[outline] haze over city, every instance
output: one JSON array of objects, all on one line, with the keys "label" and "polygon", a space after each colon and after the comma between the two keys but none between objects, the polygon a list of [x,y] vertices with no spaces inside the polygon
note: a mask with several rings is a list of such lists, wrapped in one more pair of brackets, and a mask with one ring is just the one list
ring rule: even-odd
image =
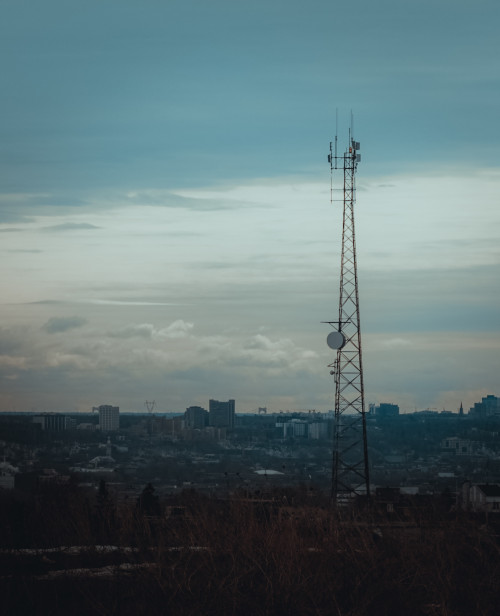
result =
[{"label": "haze over city", "polygon": [[235,398],[237,411],[333,408],[333,383],[326,366],[334,359],[325,342],[329,327],[320,323],[337,317],[342,207],[330,203],[329,142],[335,135],[335,112],[339,109],[339,146],[345,147],[351,108],[362,157],[357,174],[356,224],[366,400],[399,404],[402,410],[468,408],[487,394],[498,394],[499,352],[500,172],[498,3],[491,1],[356,2],[350,5],[323,1],[185,2],[23,2],[6,0],[2,5],[0,40],[3,92],[0,101],[0,238],[2,282],[0,340],[0,411],[89,411],[94,404],[119,404],[121,411],[144,410],[144,400],[156,399],[158,410],[183,411],[187,406]]}]

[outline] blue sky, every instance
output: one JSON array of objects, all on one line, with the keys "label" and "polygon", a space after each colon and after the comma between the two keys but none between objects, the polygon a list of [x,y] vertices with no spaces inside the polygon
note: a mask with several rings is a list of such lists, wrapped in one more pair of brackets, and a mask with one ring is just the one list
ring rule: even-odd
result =
[{"label": "blue sky", "polygon": [[0,24],[0,239],[2,284],[0,342],[0,410],[84,410],[101,403],[119,404],[124,410],[142,410],[144,400],[156,399],[158,408],[175,411],[216,398],[235,397],[239,412],[267,405],[271,410],[333,407],[332,386],[326,366],[331,360],[321,323],[337,312],[341,220],[339,208],[330,204],[327,154],[339,108],[339,143],[345,144],[351,108],[363,158],[358,171],[357,225],[367,401],[399,403],[403,409],[468,407],[487,393],[499,394],[499,308],[500,160],[498,3],[491,1],[352,2],[120,1],[2,1]]}]

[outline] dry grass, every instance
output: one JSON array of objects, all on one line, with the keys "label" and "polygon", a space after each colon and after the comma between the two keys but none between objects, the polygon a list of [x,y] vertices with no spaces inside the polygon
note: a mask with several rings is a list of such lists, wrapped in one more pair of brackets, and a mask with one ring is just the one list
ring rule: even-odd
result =
[{"label": "dry grass", "polygon": [[[2,589],[7,614],[110,614],[129,615],[255,615],[428,616],[497,615],[500,601],[500,554],[497,538],[491,529],[464,518],[441,518],[419,514],[419,522],[392,525],[366,511],[355,516],[318,507],[283,508],[269,502],[217,501],[191,495],[182,502],[184,515],[169,518],[144,516],[133,507],[116,510],[113,506],[100,510],[77,494],[70,494],[56,505],[53,493],[46,504],[44,497],[26,507],[22,524],[24,543],[43,545],[98,544],[106,541],[138,548],[127,560],[151,565],[106,579],[85,576],[42,581],[37,575],[3,572]],[[2,545],[12,545],[17,535],[4,508],[2,522]],[[86,567],[93,560],[87,553]]]}]

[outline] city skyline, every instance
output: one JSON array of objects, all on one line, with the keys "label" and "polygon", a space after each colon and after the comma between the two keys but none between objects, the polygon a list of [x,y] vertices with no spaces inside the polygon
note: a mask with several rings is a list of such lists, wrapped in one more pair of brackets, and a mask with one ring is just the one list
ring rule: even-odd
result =
[{"label": "city skyline", "polygon": [[339,148],[345,147],[351,108],[362,158],[357,175],[356,223],[366,403],[393,402],[404,410],[468,408],[487,394],[498,395],[499,333],[500,128],[496,116],[500,94],[496,63],[500,46],[496,30],[500,9],[494,1],[422,2],[411,7],[391,0],[377,5],[364,0],[352,8],[322,1],[239,4],[226,2],[87,2],[70,6],[60,0],[42,3],[5,2],[0,26],[4,93],[0,101],[0,238],[2,282],[0,337],[0,411],[87,411],[98,401],[108,401],[126,411],[142,410],[145,399],[155,399],[160,410],[177,411],[206,401],[235,399],[237,411],[333,408],[333,383],[327,367],[334,357],[325,342],[329,327],[320,323],[337,315],[341,238],[341,207],[330,203],[328,150],[335,133],[335,112],[339,109]]}]

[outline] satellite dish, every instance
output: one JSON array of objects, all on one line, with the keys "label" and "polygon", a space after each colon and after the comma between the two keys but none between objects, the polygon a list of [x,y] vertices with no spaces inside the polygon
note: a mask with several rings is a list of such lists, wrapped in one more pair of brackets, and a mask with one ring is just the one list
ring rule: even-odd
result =
[{"label": "satellite dish", "polygon": [[330,333],[327,337],[327,344],[331,349],[338,350],[344,346],[346,341],[344,335],[340,332],[335,331]]}]

